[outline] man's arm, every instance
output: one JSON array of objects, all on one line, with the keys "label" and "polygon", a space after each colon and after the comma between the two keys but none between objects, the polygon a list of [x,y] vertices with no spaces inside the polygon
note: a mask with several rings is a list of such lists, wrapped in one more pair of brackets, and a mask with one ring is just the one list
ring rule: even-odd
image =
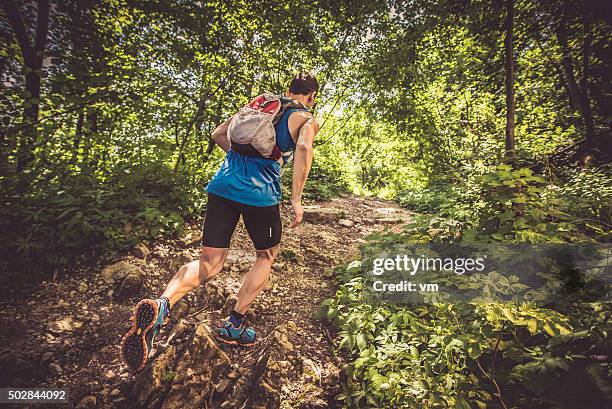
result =
[{"label": "man's arm", "polygon": [[215,143],[222,149],[226,152],[228,152],[231,146],[229,138],[227,133],[232,116],[225,121],[221,124],[213,131],[211,136]]},{"label": "man's arm", "polygon": [[319,128],[317,123],[314,118],[310,114],[310,118],[301,126],[294,154],[291,202],[294,213],[294,220],[291,227],[295,227],[301,223],[304,211],[301,202],[302,191],[308,176],[311,167],[313,154],[313,146],[314,138]]}]

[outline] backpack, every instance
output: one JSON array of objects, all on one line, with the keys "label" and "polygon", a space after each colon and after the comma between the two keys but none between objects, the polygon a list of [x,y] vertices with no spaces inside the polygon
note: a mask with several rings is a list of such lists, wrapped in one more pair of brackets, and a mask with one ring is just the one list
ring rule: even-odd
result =
[{"label": "backpack", "polygon": [[233,116],[228,128],[228,136],[230,140],[232,150],[247,156],[256,156],[277,160],[284,155],[276,144],[276,136],[275,125],[287,109],[293,108],[309,111],[305,106],[288,98],[265,92],[243,107]]}]

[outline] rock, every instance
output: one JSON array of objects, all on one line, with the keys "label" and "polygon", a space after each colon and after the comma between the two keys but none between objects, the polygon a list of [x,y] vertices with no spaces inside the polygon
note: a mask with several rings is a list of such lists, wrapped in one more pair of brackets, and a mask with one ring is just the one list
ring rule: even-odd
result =
[{"label": "rock", "polygon": [[105,267],[99,275],[102,280],[107,284],[112,285],[124,279],[127,275],[132,274],[135,267],[129,263],[124,261],[120,261],[113,264],[109,266]]},{"label": "rock", "polygon": [[387,217],[378,217],[374,218],[374,223],[377,224],[397,224],[405,222],[401,219],[402,218],[391,216]]},{"label": "rock", "polygon": [[352,221],[348,219],[339,219],[338,222],[339,225],[345,227],[351,227],[354,225],[353,221]]},{"label": "rock", "polygon": [[121,391],[119,389],[115,388],[110,393],[110,397],[114,399],[119,397],[121,395]]},{"label": "rock", "polygon": [[236,295],[234,294],[230,294],[226,299],[224,304],[222,308],[222,316],[224,317],[229,315],[235,306],[236,303],[238,299]]},{"label": "rock", "polygon": [[220,380],[215,387],[215,391],[218,393],[222,393],[228,388],[230,381],[229,383],[229,379],[225,378]]},{"label": "rock", "polygon": [[[204,407],[210,395],[214,392],[214,388],[221,380],[225,379],[231,365],[229,358],[215,343],[207,326],[203,322],[194,326],[184,326],[184,331],[192,331],[190,340],[179,345],[171,345],[163,352],[137,376],[132,390],[138,406],[145,407],[176,408],[185,407]],[[178,334],[176,338],[182,338]]]},{"label": "rock", "polygon": [[61,334],[59,333],[69,332],[76,328],[80,328],[82,325],[82,323],[74,321],[72,317],[69,316],[62,319],[51,322],[47,324],[47,329],[51,332],[55,334]]},{"label": "rock", "polygon": [[202,240],[202,231],[189,231],[182,237],[181,237],[179,241],[183,246],[187,247],[201,242]]},{"label": "rock", "polygon": [[303,220],[307,222],[316,223],[334,223],[341,219],[344,214],[344,212],[339,209],[333,208],[325,208],[317,206],[304,206],[304,213]]},{"label": "rock", "polygon": [[198,304],[200,307],[205,306],[209,306],[214,310],[223,308],[226,301],[225,291],[223,286],[217,282],[209,281],[202,287],[199,293],[198,298]]},{"label": "rock", "polygon": [[54,376],[58,376],[62,374],[63,370],[62,369],[58,364],[54,362],[49,365],[49,369],[50,373]]},{"label": "rock", "polygon": [[50,351],[46,352],[45,352],[41,355],[40,362],[41,367],[46,367],[49,362],[51,362],[52,359],[54,355],[54,353]]},{"label": "rock", "polygon": [[116,374],[111,370],[109,370],[105,373],[104,377],[107,381],[111,381],[115,379],[116,378]]},{"label": "rock", "polygon": [[284,381],[289,377],[286,363],[290,352],[294,349],[288,335],[288,325],[292,327],[296,324],[290,321],[278,327],[255,347],[253,353],[257,358],[252,367],[242,368],[240,374],[234,384],[231,392],[219,407],[224,408],[235,408],[244,407],[274,409],[280,408],[281,400],[281,390]]},{"label": "rock", "polygon": [[81,282],[78,288],[79,292],[84,293],[88,290],[88,286],[85,282]]},{"label": "rock", "polygon": [[142,242],[141,242],[134,247],[133,252],[134,256],[139,258],[144,259],[150,254],[150,251],[148,247]]},{"label": "rock", "polygon": [[119,300],[123,300],[137,295],[144,283],[144,275],[140,268],[133,264],[124,261],[120,261],[104,268],[99,275],[103,282],[113,287],[107,291],[108,296]]},{"label": "rock", "polygon": [[256,314],[253,309],[250,309],[246,311],[245,316],[247,320],[248,321],[252,323],[255,322],[256,318],[257,318]]},{"label": "rock", "polygon": [[177,350],[176,346],[172,345],[166,349],[149,364],[145,368],[142,372],[137,375],[132,392],[136,401],[136,407],[158,407],[163,400],[166,393],[169,388],[169,379],[172,375],[177,355]]},{"label": "rock", "polygon": [[94,395],[91,395],[87,396],[82,399],[81,400],[76,407],[76,409],[80,409],[95,408],[97,405],[97,400],[95,396]]},{"label": "rock", "polygon": [[282,250],[281,250],[279,255],[283,260],[290,261],[297,261],[298,257],[297,258],[297,254],[295,251],[291,249],[284,249]]},{"label": "rock", "polygon": [[188,250],[185,250],[173,259],[170,267],[173,273],[177,271],[184,265],[194,260],[194,258]]},{"label": "rock", "polygon": [[37,375],[37,370],[32,363],[11,349],[5,348],[0,351],[0,387],[8,387],[25,386],[25,383]]},{"label": "rock", "polygon": [[137,274],[131,274],[125,277],[121,283],[118,290],[115,295],[115,298],[119,300],[124,300],[131,297],[136,296],[144,283],[143,275],[139,273]]},{"label": "rock", "polygon": [[172,307],[170,313],[170,317],[172,321],[176,322],[182,319],[187,317],[189,314],[189,307],[188,303],[184,300],[180,300],[173,306]]}]

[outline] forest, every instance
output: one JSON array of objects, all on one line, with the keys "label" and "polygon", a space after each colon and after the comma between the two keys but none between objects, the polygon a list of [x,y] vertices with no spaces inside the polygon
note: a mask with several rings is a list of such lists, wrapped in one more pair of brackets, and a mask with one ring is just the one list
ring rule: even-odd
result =
[{"label": "forest", "polygon": [[[606,1],[586,0],[209,0],[0,0],[0,279],[3,296],[0,341],[0,388],[66,388],[73,407],[368,408],[544,409],[601,408],[612,406],[610,247],[612,219],[612,97],[611,67],[612,7]],[[244,229],[235,234],[226,270],[172,310],[172,325],[149,368],[140,375],[129,374],[118,360],[118,345],[133,305],[146,294],[158,292],[181,264],[197,257],[207,198],[205,187],[226,156],[210,137],[215,128],[260,93],[284,93],[292,77],[301,71],[315,74],[320,85],[313,113],[321,129],[315,138],[313,163],[304,192],[304,225],[290,230],[291,165],[283,167],[283,242],[268,285],[254,305],[251,322],[263,332],[262,345],[251,351],[224,351],[212,342],[205,327],[225,312],[246,265],[254,253]],[[525,270],[511,276],[496,274],[453,278],[444,283],[471,292],[472,298],[415,302],[372,298],[368,267],[381,255],[416,248],[436,251],[463,246],[481,249],[514,249]],[[537,251],[548,246],[576,246],[595,266],[567,277],[563,263]],[[555,295],[545,301],[531,276],[538,275]]]}]

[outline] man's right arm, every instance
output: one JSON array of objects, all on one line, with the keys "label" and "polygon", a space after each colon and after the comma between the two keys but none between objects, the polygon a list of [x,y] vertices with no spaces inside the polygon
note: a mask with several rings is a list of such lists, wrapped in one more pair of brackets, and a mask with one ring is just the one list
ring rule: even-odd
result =
[{"label": "man's right arm", "polygon": [[231,146],[229,138],[227,133],[232,116],[225,121],[221,124],[213,131],[211,136],[214,142],[218,145],[226,152],[228,152]]}]

